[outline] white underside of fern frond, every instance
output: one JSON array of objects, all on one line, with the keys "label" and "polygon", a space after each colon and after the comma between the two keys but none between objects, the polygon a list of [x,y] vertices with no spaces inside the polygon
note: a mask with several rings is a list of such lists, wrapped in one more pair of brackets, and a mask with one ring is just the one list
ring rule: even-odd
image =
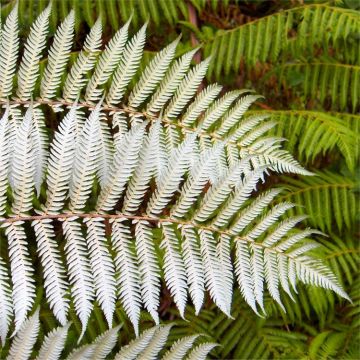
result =
[{"label": "white underside of fern frond", "polygon": [[[291,297],[298,281],[331,289],[343,297],[347,297],[335,278],[323,263],[310,256],[317,244],[306,239],[314,230],[293,230],[303,218],[287,216],[294,205],[286,202],[273,205],[281,189],[272,189],[254,198],[257,182],[266,180],[271,171],[311,175],[281,146],[284,139],[268,134],[277,123],[262,115],[246,116],[246,109],[261,97],[246,89],[229,92],[218,98],[221,87],[215,84],[199,92],[210,58],[190,68],[191,60],[197,49],[192,50],[173,62],[179,38],[160,52],[142,69],[147,23],[128,41],[129,21],[117,32],[101,54],[102,27],[100,18],[96,21],[74,63],[70,67],[58,100],[53,100],[63,77],[70,51],[74,20],[72,12],[56,33],[40,83],[40,99],[36,88],[39,72],[39,61],[46,43],[50,7],[46,8],[32,27],[17,74],[17,89],[12,89],[17,57],[17,17],[15,8],[6,20],[0,48],[9,50],[8,54],[0,53],[0,97],[9,97],[10,102],[0,123],[0,221],[8,239],[9,264],[1,272],[3,283],[10,267],[12,288],[0,290],[5,311],[0,314],[3,322],[0,327],[2,339],[8,331],[10,312],[15,312],[15,332],[20,330],[35,300],[33,255],[29,250],[25,221],[32,220],[43,274],[46,297],[57,319],[65,326],[71,300],[81,323],[83,336],[96,300],[110,326],[118,299],[138,333],[141,305],[159,322],[162,276],[183,318],[189,293],[197,314],[201,311],[206,289],[217,306],[227,315],[231,316],[234,270],[243,297],[256,313],[264,312],[264,292],[267,287],[272,298],[282,307],[281,287]],[[155,358],[167,336],[168,328],[157,328],[147,340],[136,342],[129,357]],[[70,359],[96,355],[101,358],[113,341],[111,330],[108,338],[74,350]],[[48,150],[46,110],[50,107],[55,111],[65,110]],[[189,358],[202,358],[214,346],[210,344],[196,348]],[[55,237],[54,228],[62,221],[62,233]],[[66,264],[61,263],[65,254]],[[16,93],[20,99],[10,96]]]}]

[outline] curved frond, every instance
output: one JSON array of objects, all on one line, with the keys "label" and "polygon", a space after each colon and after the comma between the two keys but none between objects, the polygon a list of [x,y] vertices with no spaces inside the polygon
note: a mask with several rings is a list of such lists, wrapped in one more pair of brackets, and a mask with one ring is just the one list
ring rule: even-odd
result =
[{"label": "curved frond", "polygon": [[292,214],[302,215],[307,214],[309,215],[308,221],[313,225],[318,225],[322,231],[331,231],[335,223],[339,230],[346,228],[350,228],[355,221],[358,207],[357,195],[354,191],[355,187],[355,181],[350,177],[327,171],[316,172],[316,176],[309,178],[293,179],[289,177],[284,177],[282,185],[286,189],[282,195],[277,199],[280,201],[293,201],[300,205],[292,210]]},{"label": "curved frond", "polygon": [[153,337],[158,327],[154,327],[145,331],[137,338],[131,341],[128,345],[124,347],[116,354],[115,359],[116,360],[126,359],[130,360],[132,359],[136,359],[141,352],[146,349]]},{"label": "curved frond", "polygon": [[205,75],[210,62],[211,58],[208,58],[202,62],[194,67],[182,81],[179,85],[177,90],[172,100],[169,104],[165,111],[164,116],[171,118],[175,118],[182,111],[185,106],[193,96]]},{"label": "curved frond", "polygon": [[82,323],[82,332],[79,339],[81,339],[86,329],[87,324],[93,305],[94,291],[93,276],[88,258],[87,257],[87,247],[81,231],[81,224],[75,220],[67,220],[63,222],[63,227],[64,235],[66,240],[65,249],[68,267],[68,277],[72,286],[71,290],[74,301],[75,309]]},{"label": "curved frond", "polygon": [[121,61],[116,70],[114,74],[110,89],[106,97],[106,102],[111,105],[116,104],[121,100],[130,81],[135,74],[138,68],[143,51],[144,43],[145,45],[146,30],[147,24],[145,24],[139,31],[130,41],[126,46]]},{"label": "curved frond", "polygon": [[153,91],[164,76],[175,54],[176,47],[180,39],[180,37],[164,49],[158,53],[145,69],[131,94],[129,96],[129,106],[134,108],[138,108],[144,101]]},{"label": "curved frond", "polygon": [[182,244],[182,248],[183,256],[189,289],[190,296],[195,307],[195,312],[198,313],[200,312],[204,299],[205,282],[205,278],[204,271],[202,263],[202,258],[198,241],[196,232],[194,230],[191,226],[184,226],[181,228],[183,239]]},{"label": "curved frond", "polygon": [[183,359],[183,358],[188,351],[192,346],[194,342],[198,337],[197,335],[192,335],[194,336],[189,336],[179,340],[173,344],[169,351],[165,353],[163,357],[162,356],[162,360],[178,360]]},{"label": "curved frond", "polygon": [[185,360],[205,360],[209,352],[218,345],[213,343],[205,343],[200,345],[190,352],[189,356],[185,358],[187,359]]},{"label": "curved frond", "polygon": [[99,118],[100,114],[99,104],[92,112],[82,128],[81,132],[78,136],[73,167],[72,175],[70,183],[69,194],[70,200],[69,209],[73,212],[78,212],[83,208],[90,193],[92,184],[98,165],[99,142],[100,124]]},{"label": "curved frond", "polygon": [[105,359],[110,352],[111,352],[115,345],[118,339],[118,333],[121,327],[122,326],[119,326],[112,328],[97,337],[93,343],[94,345],[94,350],[92,356],[94,359],[98,359],[101,360]]},{"label": "curved frond", "polygon": [[35,165],[35,151],[32,142],[33,112],[32,106],[27,111],[20,126],[17,131],[16,137],[14,141],[12,159],[11,158],[10,184],[12,184],[14,200],[12,206],[12,212],[15,214],[27,213],[32,207],[32,199],[34,183]]},{"label": "curved frond", "polygon": [[139,263],[139,269],[141,281],[141,293],[145,307],[149,312],[157,324],[159,323],[159,319],[157,311],[160,301],[159,299],[160,295],[160,271],[153,245],[152,238],[151,229],[148,222],[140,221],[136,224],[135,233],[136,243],[135,243],[138,261]]},{"label": "curved frond", "polygon": [[184,317],[184,313],[187,299],[187,281],[185,273],[184,263],[179,250],[179,246],[176,234],[174,229],[171,224],[164,224],[163,229],[164,237],[161,246],[164,250],[164,276],[168,287],[180,312],[180,316]]},{"label": "curved frond", "polygon": [[168,337],[172,325],[164,325],[166,326],[161,326],[157,328],[150,342],[142,352],[138,355],[137,359],[142,360],[154,360],[158,358],[158,354],[159,352],[164,346]]},{"label": "curved frond", "polygon": [[76,125],[77,121],[76,112],[76,105],[74,105],[59,125],[58,131],[57,131],[51,144],[49,159],[48,172],[46,181],[47,183],[47,199],[44,207],[44,211],[52,213],[55,213],[62,209],[67,191],[69,187],[69,182],[71,177],[76,145]]},{"label": "curved frond", "polygon": [[112,319],[115,308],[115,302],[116,298],[115,294],[116,290],[114,274],[115,272],[113,262],[108,250],[106,242],[105,225],[102,218],[94,218],[90,219],[87,219],[86,223],[87,229],[87,235],[86,239],[89,252],[89,258],[95,287],[96,297],[104,313],[110,328],[112,325]]},{"label": "curved frond", "polygon": [[55,239],[55,232],[50,219],[47,220],[35,221],[31,224],[34,228],[41,263],[43,267],[44,277],[44,285],[47,298],[55,316],[63,326],[65,325],[69,306],[68,300],[66,295],[68,287],[68,283],[65,276],[64,266]]},{"label": "curved frond", "polygon": [[195,53],[199,49],[195,49],[187,53],[177,60],[168,71],[164,79],[161,83],[158,89],[152,97],[147,107],[149,113],[155,113],[162,109],[162,108],[175,92],[181,81],[184,77],[189,69],[190,63]]},{"label": "curved frond", "polygon": [[[112,242],[114,250],[117,252],[115,260],[115,263],[118,274],[119,294],[125,310],[134,326],[135,332],[138,336],[138,326],[140,314],[141,302],[141,290],[140,286],[141,282],[139,265],[133,249],[133,240],[131,236],[130,229],[120,220],[115,220],[112,224]],[[151,286],[149,283],[147,286]]]},{"label": "curved frond", "polygon": [[18,331],[25,320],[28,312],[34,303],[35,297],[34,272],[26,245],[26,234],[21,221],[16,223],[6,224],[5,235],[6,233],[8,239],[11,270],[11,276],[13,287],[12,297],[15,316],[15,332]]},{"label": "curved frond", "polygon": [[112,175],[105,184],[99,196],[97,204],[97,209],[101,211],[111,210],[116,203],[118,198],[121,196],[129,179],[133,173],[138,162],[139,151],[143,141],[145,129],[144,124],[143,124],[131,129],[119,142],[114,155],[114,160],[110,168],[110,171]]}]

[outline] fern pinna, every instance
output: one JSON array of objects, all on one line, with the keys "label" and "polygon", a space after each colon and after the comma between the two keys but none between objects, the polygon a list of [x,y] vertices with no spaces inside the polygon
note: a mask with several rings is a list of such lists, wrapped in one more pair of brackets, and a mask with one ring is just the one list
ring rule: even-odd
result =
[{"label": "fern pinna", "polygon": [[[146,360],[151,359],[159,359],[158,355],[160,351],[163,353],[162,360],[177,359],[196,360],[205,359],[206,355],[218,344],[208,342],[196,344],[200,335],[195,335],[184,337],[173,343],[169,350],[166,345],[172,324],[163,326],[156,326],[146,330],[138,337],[115,352],[113,358],[118,360],[127,359],[142,359]],[[101,360],[106,359],[116,346],[119,334],[121,331],[121,326],[117,326],[108,330],[100,335],[91,343],[76,347],[76,343],[72,351],[66,351],[67,345],[66,345],[70,324],[58,327],[49,333],[44,339],[38,352],[37,360],[49,360],[58,359],[67,352],[70,354],[65,358],[69,360],[84,359],[92,359]],[[11,345],[9,352],[8,359],[24,359],[30,357],[39,334],[40,325],[39,312],[38,309],[31,317],[24,322]],[[167,349],[166,353],[163,349]]]},{"label": "fern pinna", "polygon": [[[158,311],[163,279],[181,315],[186,318],[185,308],[189,297],[198,314],[204,302],[206,289],[213,302],[230,317],[234,277],[238,282],[242,295],[253,311],[260,315],[265,312],[263,299],[266,286],[272,298],[282,306],[280,287],[292,298],[298,281],[332,290],[343,297],[348,298],[329,269],[310,252],[318,245],[307,237],[319,231],[295,227],[305,216],[285,216],[295,205],[289,202],[279,202],[270,207],[282,189],[267,190],[255,196],[256,187],[273,171],[310,175],[281,145],[282,138],[266,134],[277,124],[264,114],[244,115],[249,106],[260,98],[250,90],[224,92],[217,83],[198,90],[210,62],[209,58],[191,67],[196,48],[173,61],[179,38],[159,52],[142,72],[131,90],[130,83],[138,71],[146,38],[146,23],[132,38],[128,39],[130,20],[113,36],[102,52],[102,28],[100,19],[94,24],[73,64],[68,67],[74,28],[74,12],[70,13],[59,27],[50,46],[44,71],[39,75],[39,61],[46,46],[50,4],[40,15],[32,27],[17,70],[18,40],[17,5],[9,15],[2,29],[0,67],[1,102],[4,109],[0,124],[0,222],[8,244],[1,248],[0,279],[0,322],[2,341],[5,342],[9,327],[14,325],[14,333],[20,331],[34,305],[37,292],[34,261],[38,258],[42,268],[42,279],[48,304],[61,325],[67,326],[69,310],[73,306],[85,333],[95,300],[99,304],[111,329],[116,305],[121,304],[138,334],[141,308],[150,313],[156,324],[160,322]],[[45,116],[50,111],[63,114],[54,134],[49,134]],[[31,234],[35,234],[37,254],[29,254]]]}]

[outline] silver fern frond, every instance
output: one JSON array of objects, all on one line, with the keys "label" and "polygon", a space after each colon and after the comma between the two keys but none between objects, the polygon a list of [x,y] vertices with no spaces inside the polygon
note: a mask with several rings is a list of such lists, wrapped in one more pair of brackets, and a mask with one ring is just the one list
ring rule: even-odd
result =
[{"label": "silver fern frond", "polygon": [[146,31],[147,24],[145,24],[133,38],[128,43],[125,48],[121,61],[116,70],[114,74],[110,89],[106,98],[106,102],[111,105],[116,105],[121,100],[128,85],[130,81],[136,72],[140,63],[141,58],[144,46],[145,45]]},{"label": "silver fern frond", "polygon": [[44,99],[50,99],[54,97],[61,81],[61,77],[64,71],[67,62],[70,56],[70,52],[72,45],[75,20],[75,14],[72,10],[60,26],[55,34],[53,43],[49,51],[48,63],[41,81],[40,92],[40,96]]},{"label": "silver fern frond", "polygon": [[152,97],[147,107],[149,113],[151,114],[156,113],[161,110],[167,101],[172,97],[179,85],[182,80],[185,76],[190,66],[191,61],[194,55],[198,49],[193,49],[195,50],[190,51],[184,55],[173,64],[168,71],[164,79],[160,84],[159,88]]},{"label": "silver fern frond", "polygon": [[1,37],[1,44],[0,48],[1,52],[0,59],[0,90],[1,88],[0,95],[3,99],[7,97],[12,93],[13,81],[13,77],[15,73],[19,47],[18,31],[18,4],[16,3],[14,7],[8,16],[2,30]]},{"label": "silver fern frond", "polygon": [[[54,329],[47,334],[40,344],[40,349],[37,353],[36,360],[81,359],[90,359],[102,360],[107,358],[112,351],[115,355],[110,358],[119,359],[142,359],[146,360],[153,359],[158,359],[160,354],[164,354],[163,359],[185,359],[186,354],[195,348],[194,343],[199,343],[199,338],[202,335],[197,335],[181,338],[175,343],[169,342],[169,334],[173,324],[158,326],[146,330],[138,337],[126,345],[119,348],[117,344],[121,335],[121,325],[109,329],[101,334],[91,343],[76,347],[69,333],[73,324],[67,323],[66,325]],[[35,348],[35,344],[40,332],[40,327],[39,310],[36,310],[34,314],[25,321],[19,331],[10,343],[7,359],[11,360],[20,359],[29,359]],[[203,351],[204,356],[208,354],[211,350],[210,343],[201,343],[197,346],[203,348],[208,347],[208,351]],[[70,353],[68,343],[71,342]]]},{"label": "silver fern frond", "polygon": [[57,328],[52,331],[47,335],[42,344],[37,357],[36,360],[56,360],[60,358],[63,348],[64,348],[67,335],[70,324],[68,324],[61,327]]},{"label": "silver fern frond", "polygon": [[101,45],[101,38],[102,32],[101,19],[99,18],[95,23],[90,32],[86,37],[83,49],[78,56],[67,77],[63,89],[62,94],[64,101],[73,101],[78,97],[79,92],[86,83],[84,77],[87,72],[93,69],[94,65],[95,65],[97,52],[98,52]]},{"label": "silver fern frond", "polygon": [[10,163],[10,152],[9,148],[10,146],[9,141],[10,143],[9,128],[10,127],[9,120],[9,107],[7,107],[0,121],[0,168],[3,169],[0,175],[0,216],[4,214],[5,210],[6,200],[7,202],[6,192],[8,184],[8,171]]},{"label": "silver fern frond", "polygon": [[67,315],[69,307],[69,303],[67,295],[67,290],[69,286],[66,277],[64,265],[61,258],[61,254],[57,246],[55,239],[55,232],[51,219],[46,219],[42,220],[35,220],[32,224],[36,237],[39,257],[43,268],[44,280],[44,284],[47,298],[50,306],[53,310],[55,316],[63,326],[67,321]]},{"label": "silver fern frond", "polygon": [[38,76],[39,66],[39,62],[42,50],[46,47],[46,35],[47,37],[49,19],[51,8],[51,2],[46,9],[41,13],[33,25],[26,43],[24,53],[20,65],[18,76],[18,88],[16,94],[22,100],[29,100],[34,89],[36,80]]},{"label": "silver fern frond", "polygon": [[[311,251],[317,244],[308,238],[315,230],[297,230],[297,224],[305,218],[286,214],[296,205],[285,202],[271,206],[281,188],[258,193],[259,182],[266,182],[271,171],[311,175],[281,146],[282,138],[267,135],[276,124],[263,115],[246,116],[246,109],[261,97],[246,89],[224,93],[220,85],[210,85],[199,92],[210,58],[190,67],[197,48],[174,60],[178,38],[156,55],[143,72],[139,71],[145,43],[147,23],[128,41],[130,20],[117,32],[101,53],[102,29],[100,18],[93,25],[82,49],[65,76],[73,34],[74,14],[70,13],[56,33],[48,54],[48,62],[36,88],[39,72],[39,60],[46,43],[50,5],[37,19],[30,33],[17,74],[17,87],[13,88],[18,46],[16,6],[7,18],[2,34],[1,49],[9,48],[9,54],[0,53],[1,104],[5,107],[0,122],[0,222],[8,239],[8,262],[0,263],[0,301],[4,308],[0,310],[0,329],[3,342],[11,323],[10,318],[15,314],[15,332],[21,332],[35,301],[36,294],[33,263],[39,258],[46,299],[57,320],[66,327],[72,307],[82,325],[80,340],[86,329],[96,301],[111,328],[115,309],[121,303],[138,336],[141,308],[145,308],[158,325],[162,282],[166,284],[181,315],[185,318],[188,298],[193,302],[197,315],[201,310],[207,290],[214,303],[230,317],[235,277],[245,301],[258,314],[264,314],[264,294],[267,288],[271,298],[282,306],[281,287],[292,298],[298,281],[332,290],[342,297],[348,298],[332,273]],[[155,358],[167,337],[168,328],[156,328],[135,340],[133,348],[127,348],[118,354],[119,358]],[[75,349],[69,357],[94,356],[103,357],[113,343],[114,335],[112,331],[91,345]],[[172,349],[175,359],[184,354],[194,339],[190,338]],[[55,134],[51,133],[45,111],[51,112],[60,119]],[[214,345],[208,344],[196,348],[189,358],[202,358]],[[34,231],[37,254],[29,251],[28,236],[30,222]],[[59,331],[59,335],[48,337],[49,344],[66,331]],[[9,273],[12,287],[4,285]]]},{"label": "silver fern frond", "polygon": [[116,33],[107,45],[105,49],[102,53],[95,68],[94,73],[89,81],[86,89],[85,100],[88,101],[99,101],[102,95],[103,90],[98,88],[100,86],[106,83],[121,59],[123,55],[123,50],[125,45],[128,38],[128,30],[131,19],[129,19],[127,23],[120,29]]},{"label": "silver fern frond", "polygon": [[13,312],[12,293],[10,286],[10,280],[6,266],[6,265],[2,258],[0,258],[0,323],[0,338],[3,347],[5,345],[6,339],[8,333],[12,315]]},{"label": "silver fern frond", "polygon": [[94,281],[89,260],[87,256],[88,251],[86,242],[82,235],[81,223],[73,219],[68,219],[63,222],[64,237],[66,238],[65,251],[68,265],[67,266],[69,280],[72,287],[72,292],[75,309],[79,317],[82,324],[82,331],[80,338],[80,340],[86,330],[86,326],[93,307],[94,291]]},{"label": "silver fern frond", "polygon": [[24,321],[12,343],[7,358],[8,360],[23,359],[27,359],[31,356],[32,348],[36,341],[40,327],[39,314],[39,310],[36,310],[34,315]]}]

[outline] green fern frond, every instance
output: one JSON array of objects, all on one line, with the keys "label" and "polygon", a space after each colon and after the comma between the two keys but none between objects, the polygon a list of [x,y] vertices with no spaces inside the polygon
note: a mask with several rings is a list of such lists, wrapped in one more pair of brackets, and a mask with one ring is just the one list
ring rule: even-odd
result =
[{"label": "green fern frond", "polygon": [[278,124],[270,133],[287,139],[283,146],[293,153],[297,153],[299,158],[311,162],[319,155],[325,156],[326,153],[336,148],[339,153],[343,156],[349,169],[354,171],[358,158],[358,144],[360,140],[359,131],[355,129],[360,118],[354,115],[351,119],[347,113],[338,113],[330,114],[319,111],[297,110],[254,110],[247,112],[250,114],[268,114],[272,120],[277,121]]},{"label": "green fern frond", "polygon": [[237,72],[242,61],[248,66],[252,67],[258,62],[276,62],[280,55],[285,56],[295,49],[297,53],[312,48],[318,44],[334,43],[340,40],[346,40],[358,32],[359,18],[355,12],[350,10],[321,4],[313,4],[294,8],[258,19],[230,30],[219,30],[211,39],[203,38],[205,55],[215,55],[227,60],[210,65],[209,74],[214,74],[217,80],[223,72],[227,76],[231,70]]},{"label": "green fern frond", "polygon": [[[298,294],[294,295],[297,302],[290,301],[286,304],[287,314],[282,313],[265,297],[266,319],[257,317],[246,308],[238,293],[234,294],[234,305],[233,318],[229,318],[215,310],[213,306],[197,315],[189,311],[188,318],[192,325],[188,327],[186,321],[178,321],[179,326],[173,333],[174,338],[182,336],[188,336],[195,332],[204,333],[212,342],[221,341],[222,346],[213,350],[216,358],[226,359],[230,357],[238,359],[268,359],[272,358],[287,359],[317,359],[330,354],[334,358],[355,359],[358,353],[359,315],[358,305],[359,293],[359,286],[358,275],[354,275],[353,294],[354,304],[349,304],[345,309],[340,321],[332,315],[336,311],[334,299],[326,292],[319,288],[299,287]],[[319,324],[313,322],[317,315],[320,319]],[[301,331],[297,331],[293,328],[294,324]]]},{"label": "green fern frond", "polygon": [[[306,353],[306,347],[307,335],[298,332],[285,330],[282,321],[272,320],[271,315],[267,320],[257,317],[247,309],[241,301],[239,294],[235,291],[234,298],[234,308],[231,319],[220,313],[217,313],[213,307],[203,311],[197,317],[190,311],[187,318],[191,322],[192,326],[188,327],[185,321],[178,322],[179,326],[174,331],[173,337],[190,336],[194,331],[206,335],[213,343],[217,339],[221,340],[222,346],[214,349],[215,358],[226,359],[230,357],[236,359],[255,359],[286,358],[301,359]],[[266,305],[267,313],[270,309]]]},{"label": "green fern frond", "polygon": [[282,177],[282,182],[281,186],[285,188],[283,195],[279,196],[280,201],[292,201],[302,206],[293,208],[290,212],[294,215],[298,215],[309,214],[308,222],[313,225],[316,224],[324,231],[329,232],[333,231],[335,224],[340,231],[344,228],[350,229],[356,220],[358,215],[359,208],[358,207],[359,202],[357,193],[355,192],[356,182],[350,178],[328,171],[316,172],[316,176],[307,178],[296,179],[288,177]]},{"label": "green fern frond", "polygon": [[[78,30],[81,23],[86,22],[88,26],[93,26],[97,18],[97,15],[101,14],[103,23],[110,25],[112,29],[117,29],[133,15],[133,22],[136,27],[150,19],[151,24],[158,26],[162,23],[174,25],[180,20],[188,18],[188,9],[185,1],[147,0],[83,0],[79,1],[67,0],[61,1],[54,1],[50,24],[50,31],[54,32],[58,23],[65,18],[68,13],[73,9],[76,14],[76,30]],[[46,6],[46,1],[38,1],[18,0],[21,24],[31,24],[40,13]],[[3,5],[5,15],[7,15],[13,4],[12,0],[6,0],[10,5]],[[191,0],[199,11],[204,8],[205,4],[195,0]]]},{"label": "green fern frond", "polygon": [[341,348],[344,346],[346,335],[345,333],[328,331],[324,331],[316,336],[312,341],[309,346],[309,355],[310,359],[327,358],[331,358],[336,356]]},{"label": "green fern frond", "polygon": [[288,79],[295,77],[299,79],[295,88],[300,87],[303,94],[306,99],[318,99],[319,103],[323,105],[325,101],[330,101],[333,109],[348,109],[355,113],[359,107],[360,81],[360,66],[336,63],[316,62],[311,63],[296,63],[280,65],[274,71],[278,76],[279,83],[287,87]]},{"label": "green fern frond", "polygon": [[357,280],[358,272],[358,264],[360,260],[360,249],[358,246],[356,237],[351,234],[345,233],[340,237],[334,234],[329,235],[330,239],[328,238],[319,240],[323,245],[324,249],[323,253],[323,257],[327,262],[342,284],[352,285]]}]

